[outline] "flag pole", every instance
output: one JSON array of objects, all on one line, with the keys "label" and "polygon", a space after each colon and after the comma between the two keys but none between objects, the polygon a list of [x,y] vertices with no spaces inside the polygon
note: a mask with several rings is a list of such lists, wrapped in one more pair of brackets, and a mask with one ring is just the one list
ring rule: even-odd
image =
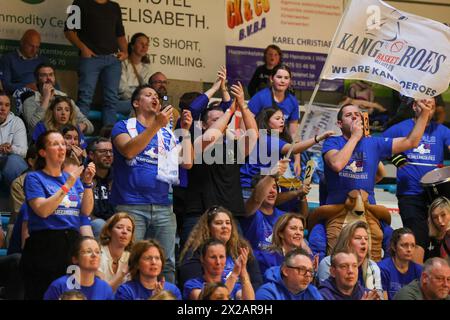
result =
[{"label": "flag pole", "polygon": [[[310,113],[311,107],[313,103],[323,77],[323,73],[327,66],[328,58],[330,56],[333,49],[333,45],[337,36],[341,30],[344,19],[351,5],[352,1],[353,0],[349,0],[341,18],[332,40],[330,47],[328,51],[327,58],[323,67],[320,74],[312,94],[305,108],[305,116]],[[292,152],[294,147],[295,143],[299,141],[301,132],[303,129],[305,121],[304,122],[305,117],[304,116],[294,136],[293,142],[290,147],[288,152],[284,158],[290,158]]]}]

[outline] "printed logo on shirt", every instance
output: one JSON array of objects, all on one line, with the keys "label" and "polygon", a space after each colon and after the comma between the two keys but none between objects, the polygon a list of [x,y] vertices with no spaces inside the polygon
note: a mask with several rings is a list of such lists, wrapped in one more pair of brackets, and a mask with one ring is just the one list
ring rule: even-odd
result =
[{"label": "printed logo on shirt", "polygon": [[364,161],[368,159],[367,158],[366,154],[363,152],[355,152],[352,156],[349,163],[339,174],[339,176],[348,178],[357,179],[368,179],[368,173],[364,171]]},{"label": "printed logo on shirt", "polygon": [[420,144],[417,148],[413,149],[413,152],[418,153],[422,154],[421,155],[425,154],[429,154],[431,152],[429,144]]},{"label": "printed logo on shirt", "polygon": [[66,208],[72,208],[70,207],[76,208],[78,204],[78,201],[72,201],[74,200],[78,200],[78,197],[74,195],[65,195],[65,196],[62,201],[60,205]]}]

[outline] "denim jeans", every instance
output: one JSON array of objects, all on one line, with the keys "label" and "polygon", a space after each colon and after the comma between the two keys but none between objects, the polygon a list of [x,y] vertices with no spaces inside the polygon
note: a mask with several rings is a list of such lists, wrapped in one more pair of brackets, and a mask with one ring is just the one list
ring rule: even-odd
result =
[{"label": "denim jeans", "polygon": [[126,116],[128,116],[129,115],[132,108],[130,100],[118,100],[117,104],[116,105],[116,111]]},{"label": "denim jeans", "polygon": [[121,63],[114,55],[98,55],[90,58],[86,58],[80,57],[79,68],[79,80],[78,99],[77,104],[83,114],[87,116],[89,112],[96,86],[99,77],[101,82],[103,91],[103,104],[102,111],[103,125],[115,124],[116,120],[116,107],[118,100],[118,91],[121,73]]},{"label": "denim jeans", "polygon": [[166,258],[165,266],[163,271],[166,281],[173,283],[175,283],[175,252],[176,226],[176,219],[175,215],[172,211],[170,206],[160,205],[118,205],[116,208],[116,212],[128,212],[135,220],[136,229],[135,232],[135,240],[138,241],[145,239],[154,239],[158,241],[165,250]]},{"label": "denim jeans", "polygon": [[0,156],[0,180],[4,187],[9,188],[13,180],[22,174],[28,167],[24,159],[20,156],[16,154],[10,154],[6,156]]},{"label": "denim jeans", "polygon": [[101,231],[103,227],[106,223],[106,221],[100,218],[95,218],[97,219],[91,220],[91,225],[94,236],[97,239],[99,239]]}]

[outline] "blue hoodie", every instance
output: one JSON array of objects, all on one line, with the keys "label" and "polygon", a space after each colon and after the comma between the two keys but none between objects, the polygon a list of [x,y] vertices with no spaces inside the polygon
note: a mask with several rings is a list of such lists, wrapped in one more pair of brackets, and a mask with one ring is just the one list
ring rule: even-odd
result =
[{"label": "blue hoodie", "polygon": [[323,299],[317,288],[313,285],[310,284],[306,289],[296,294],[291,293],[286,287],[284,282],[281,276],[281,266],[277,266],[270,268],[266,271],[265,276],[268,282],[263,285],[257,290],[256,295],[256,300],[323,300]]},{"label": "blue hoodie", "polygon": [[335,279],[330,277],[322,282],[319,287],[320,294],[321,294],[324,300],[361,300],[365,290],[359,282],[357,282],[355,287],[350,296],[344,294],[339,291],[336,286]]}]

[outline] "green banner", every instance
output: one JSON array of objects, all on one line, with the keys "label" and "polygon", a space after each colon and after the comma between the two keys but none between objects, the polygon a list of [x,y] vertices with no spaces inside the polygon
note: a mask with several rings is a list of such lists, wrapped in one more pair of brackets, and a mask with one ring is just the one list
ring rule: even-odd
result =
[{"label": "green banner", "polygon": [[[55,69],[66,70],[78,70],[78,49],[73,46],[67,45],[62,45],[45,43],[41,43],[40,52],[44,56],[48,57],[52,65],[54,65]],[[19,47],[19,41],[11,40],[0,40],[0,56],[8,52],[15,50]]]}]

